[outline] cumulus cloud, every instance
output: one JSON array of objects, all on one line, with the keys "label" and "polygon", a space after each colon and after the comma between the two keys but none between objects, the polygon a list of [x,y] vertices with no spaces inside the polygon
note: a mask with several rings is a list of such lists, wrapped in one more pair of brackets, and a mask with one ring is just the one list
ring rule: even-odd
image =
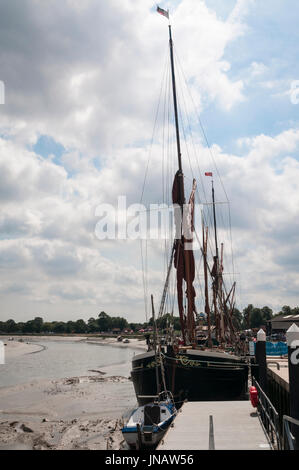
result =
[{"label": "cumulus cloud", "polygon": [[[46,4],[30,0],[23,0],[22,5],[16,0],[1,5],[0,36],[2,47],[0,54],[2,79],[6,83],[7,92],[5,114],[1,116],[0,123],[7,133],[20,141],[33,144],[40,135],[50,135],[67,148],[83,151],[87,155],[99,156],[111,146],[119,147],[134,143],[141,135],[143,140],[150,137],[152,118],[152,104],[156,98],[160,76],[156,71],[161,69],[167,49],[167,23],[150,11],[153,3],[148,0],[138,4],[129,0],[120,3],[115,0],[108,2],[89,1],[79,8],[76,2],[53,0]],[[188,79],[194,78],[197,86],[208,100],[217,100],[227,110],[242,99],[242,81],[231,81],[226,74],[231,65],[223,59],[225,47],[242,33],[241,6],[234,16],[234,21],[221,21],[205,5],[204,1],[183,0],[174,13],[175,39],[184,59],[183,63]]]},{"label": "cumulus cloud", "polygon": [[[132,201],[139,196],[140,177],[144,168],[143,162],[132,148],[125,153],[134,171],[127,170],[125,181],[121,178],[124,153],[119,154],[101,169],[94,169],[91,180],[89,169],[78,178],[67,179],[60,166],[50,163],[58,171],[57,176],[63,177],[63,193],[56,184],[46,186],[45,193],[41,193],[38,174],[49,166],[49,162],[27,150],[23,150],[23,161],[27,161],[32,171],[24,171],[19,190],[27,196],[21,201],[13,196],[7,201],[0,220],[5,240],[1,242],[0,259],[6,275],[9,269],[20,285],[24,278],[32,280],[24,291],[19,290],[19,295],[43,303],[48,299],[50,306],[63,304],[68,312],[74,302],[85,306],[90,313],[99,304],[109,305],[118,311],[129,306],[135,319],[142,308],[143,294],[139,242],[107,241],[100,242],[95,236],[94,231],[97,220],[94,210],[98,201],[116,201],[118,194],[128,194]],[[254,291],[258,302],[278,305],[283,292],[278,287],[282,268],[286,269],[283,277],[293,283],[298,270],[293,253],[297,248],[297,221],[299,165],[293,155],[299,148],[299,131],[291,129],[273,137],[261,135],[246,140],[247,155],[240,156],[224,153],[220,146],[211,148],[219,171],[223,176],[230,199],[232,225],[234,237],[234,252],[238,271],[242,273],[242,302],[250,302]],[[158,301],[163,280],[163,241],[149,246],[151,257],[148,282]],[[155,170],[150,186],[150,193],[161,193],[159,173],[159,154],[154,151],[150,167]],[[223,210],[220,205],[217,209],[219,218],[219,239],[225,242],[226,259],[229,255],[230,241],[226,232],[229,226],[221,220]],[[198,144],[202,168],[212,168],[210,151]],[[225,197],[220,182],[215,181],[217,201],[223,201]],[[204,190],[209,200],[209,185],[205,181],[205,186],[199,185],[199,194],[202,199]],[[9,155],[18,157],[19,146],[10,143],[5,149],[15,150]],[[293,241],[288,247],[280,248],[286,236]],[[186,167],[186,189],[190,186],[189,172]],[[265,276],[273,282],[265,289]],[[3,164],[9,166],[11,159],[6,157]],[[26,193],[25,189],[29,184],[31,192]],[[96,184],[103,181],[101,188]],[[5,290],[9,297],[11,291]]]},{"label": "cumulus cloud", "polygon": [[[101,203],[117,204],[118,195],[126,195],[128,204],[139,202],[143,193],[143,203],[169,201],[171,183],[176,166],[175,157],[168,163],[161,154],[162,129],[151,147],[154,112],[168,45],[167,23],[152,11],[152,2],[79,0],[23,1],[12,0],[0,5],[1,78],[6,84],[6,104],[0,115],[0,230],[0,288],[3,299],[1,316],[25,319],[39,311],[47,318],[71,319],[78,315],[85,318],[105,309],[112,314],[124,314],[131,320],[144,320],[143,281],[139,241],[100,241],[95,236],[96,206]],[[214,145],[208,150],[197,136],[193,143],[188,135],[183,145],[186,188],[188,193],[193,169],[198,180],[198,197],[201,202],[210,202],[210,182],[202,179],[198,171],[212,170],[225,181],[226,193],[219,179],[215,182],[218,202],[226,202],[229,194],[231,214],[227,204],[217,206],[220,238],[224,241],[227,270],[232,269],[229,253],[231,241],[227,223],[222,217],[230,215],[233,229],[236,270],[242,273],[242,303],[250,302],[280,306],[281,302],[296,302],[295,291],[298,283],[297,264],[291,256],[296,247],[299,168],[296,156],[299,146],[299,134],[296,127],[288,127],[269,136],[265,133],[238,138],[240,153]],[[227,116],[246,100],[245,80],[230,73],[231,63],[226,56],[226,49],[247,33],[246,16],[254,2],[237,1],[228,18],[222,19],[202,0],[182,0],[172,14],[176,53],[195,101],[202,112],[212,104]],[[164,241],[149,242],[147,284],[158,305],[167,266],[163,255]],[[262,61],[251,61],[247,66],[254,81],[268,72]],[[42,153],[39,143],[46,140],[56,143],[50,153]],[[187,158],[187,147],[195,146],[196,154]],[[281,248],[286,236],[291,243]],[[142,187],[147,168],[147,180]],[[163,179],[167,170],[170,177]]]}]

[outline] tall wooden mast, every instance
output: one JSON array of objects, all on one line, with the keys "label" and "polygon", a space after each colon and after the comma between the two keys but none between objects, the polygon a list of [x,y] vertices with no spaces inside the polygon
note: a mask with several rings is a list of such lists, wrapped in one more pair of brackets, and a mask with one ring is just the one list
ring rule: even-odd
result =
[{"label": "tall wooden mast", "polygon": [[214,312],[216,331],[216,339],[220,342],[220,322],[218,308],[218,303],[217,301],[219,285],[218,286],[219,280],[219,255],[218,251],[217,228],[216,217],[215,198],[215,194],[213,180],[212,178],[212,197],[213,213],[214,227],[215,249],[215,253],[213,266],[212,270],[213,284],[212,282],[213,296],[213,300]]},{"label": "tall wooden mast", "polygon": [[203,239],[202,243],[203,247],[202,250],[204,266],[204,272],[205,294],[205,312],[207,316],[208,330],[208,345],[211,349],[212,345],[211,330],[210,307],[209,304],[208,283],[208,273],[207,254],[208,232],[208,227],[204,227],[204,223],[203,214],[202,216],[202,231]]},{"label": "tall wooden mast", "polygon": [[[185,202],[184,177],[183,173],[181,153],[179,124],[175,74],[174,59],[171,25],[169,25],[169,39],[170,53],[171,71],[173,98],[174,111],[176,134],[177,153],[178,163],[178,170],[176,175],[176,179],[178,187],[178,196],[177,201],[181,209],[181,218],[180,239],[176,239],[176,260],[181,259],[181,265],[177,260],[177,283],[179,302],[181,325],[184,343],[188,342],[193,343],[195,339],[195,326],[194,315],[195,307],[194,300],[195,294],[193,284],[192,264],[194,264],[193,251],[185,249],[185,243],[183,231],[184,208]],[[186,320],[182,305],[182,278],[178,271],[180,268],[184,273],[183,277],[186,283],[186,291],[188,303]]]},{"label": "tall wooden mast", "polygon": [[173,95],[174,115],[175,119],[176,137],[177,148],[178,166],[179,177],[180,189],[180,204],[182,208],[185,203],[184,186],[183,176],[182,163],[181,155],[180,136],[177,101],[176,88],[175,72],[174,65],[173,42],[172,38],[171,25],[169,25],[169,35],[170,57],[171,67],[172,87]]}]

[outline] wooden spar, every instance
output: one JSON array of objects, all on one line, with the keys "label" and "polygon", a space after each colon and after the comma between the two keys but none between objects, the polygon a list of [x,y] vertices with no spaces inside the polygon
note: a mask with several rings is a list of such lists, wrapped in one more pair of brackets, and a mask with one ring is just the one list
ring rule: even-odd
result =
[{"label": "wooden spar", "polygon": [[[227,340],[229,336],[231,341],[232,341],[235,331],[232,321],[232,313],[234,302],[235,282],[233,285],[228,295],[227,294],[223,281],[223,254],[224,244],[221,242],[221,248],[220,259],[217,260],[217,256],[214,256],[214,263],[212,271],[209,271],[213,281],[212,285],[213,297],[213,303],[215,316],[216,334],[216,338],[219,343],[228,341]],[[232,293],[232,298],[229,306],[227,304]],[[202,251],[204,255],[203,249]]]},{"label": "wooden spar", "polygon": [[221,277],[221,283],[222,281],[223,265],[223,253],[224,245],[225,244],[221,243],[221,256],[220,260],[219,273]]},{"label": "wooden spar", "polygon": [[204,271],[205,293],[205,312],[207,316],[208,330],[208,345],[211,349],[212,345],[211,333],[210,312],[209,302],[208,287],[208,283],[207,262],[207,251],[208,231],[208,227],[206,227],[206,234],[203,219],[203,214],[202,216],[202,221],[203,243],[203,249]]},{"label": "wooden spar", "polygon": [[219,343],[219,327],[218,316],[217,305],[216,288],[214,284],[215,280],[213,280],[212,286],[213,300],[214,318],[215,323],[216,339]]},{"label": "wooden spar", "polygon": [[[232,286],[230,291],[225,300],[225,303],[227,303],[232,293],[232,298],[233,300],[234,296],[236,283],[235,281]],[[233,301],[232,299],[230,302],[231,306]]]},{"label": "wooden spar", "polygon": [[159,373],[158,369],[158,365],[157,346],[157,326],[155,316],[154,303],[153,299],[153,295],[151,295],[152,314],[153,318],[154,330],[154,345],[155,359],[156,367],[155,365],[156,375],[157,395],[159,395],[160,391]]},{"label": "wooden spar", "polygon": [[169,263],[168,268],[166,279],[164,286],[161,302],[159,311],[158,318],[159,318],[162,316],[164,308],[167,291],[169,285],[169,281],[170,275],[171,270],[174,257],[175,248],[175,244],[174,242],[171,255]]},{"label": "wooden spar", "polygon": [[[235,304],[235,298],[234,300],[235,294],[235,290],[236,282],[234,282],[229,293],[224,301],[224,305],[226,310],[228,323],[230,330],[231,341],[233,342],[235,338],[235,328],[233,324],[233,312]],[[227,306],[228,301],[229,303],[229,309]]]},{"label": "wooden spar", "polygon": [[[218,291],[220,294],[220,296],[222,296],[223,288],[223,280],[222,276],[223,268],[223,248],[224,246],[222,242],[221,245],[221,251],[219,267],[218,276]],[[220,319],[219,324],[220,322],[220,337],[223,341],[225,338],[225,332],[224,319],[223,302],[221,302],[219,315]]]},{"label": "wooden spar", "polygon": [[218,255],[219,257],[218,250],[217,231],[216,217],[215,202],[215,194],[214,190],[213,179],[212,180],[212,195],[213,209],[214,227],[215,245],[215,247],[217,260],[218,263]]}]

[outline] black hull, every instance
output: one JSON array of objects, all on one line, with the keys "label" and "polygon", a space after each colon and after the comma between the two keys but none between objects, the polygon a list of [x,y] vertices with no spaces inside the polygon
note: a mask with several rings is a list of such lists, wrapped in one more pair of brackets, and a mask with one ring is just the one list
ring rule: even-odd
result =
[{"label": "black hull", "polygon": [[[186,399],[190,401],[214,401],[239,400],[247,398],[248,372],[248,365],[239,358],[223,353],[205,352],[188,350],[190,351],[173,357],[165,356],[163,360],[164,366],[166,386],[168,390],[172,392],[177,407]],[[153,351],[142,355],[135,356],[132,362],[132,370],[131,375],[139,405],[143,405],[153,399],[145,396],[154,396],[157,392],[156,379],[156,363]],[[161,366],[158,359],[158,371],[160,384],[162,384]]]}]

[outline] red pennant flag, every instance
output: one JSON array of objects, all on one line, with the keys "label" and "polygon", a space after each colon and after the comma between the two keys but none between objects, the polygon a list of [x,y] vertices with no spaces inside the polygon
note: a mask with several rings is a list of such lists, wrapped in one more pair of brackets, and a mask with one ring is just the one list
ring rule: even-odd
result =
[{"label": "red pennant flag", "polygon": [[213,173],[211,172],[205,172],[205,176],[209,176],[212,177],[213,175]]},{"label": "red pennant flag", "polygon": [[163,9],[158,6],[157,7],[157,12],[166,17],[169,19],[169,12],[167,9],[167,11]]}]

